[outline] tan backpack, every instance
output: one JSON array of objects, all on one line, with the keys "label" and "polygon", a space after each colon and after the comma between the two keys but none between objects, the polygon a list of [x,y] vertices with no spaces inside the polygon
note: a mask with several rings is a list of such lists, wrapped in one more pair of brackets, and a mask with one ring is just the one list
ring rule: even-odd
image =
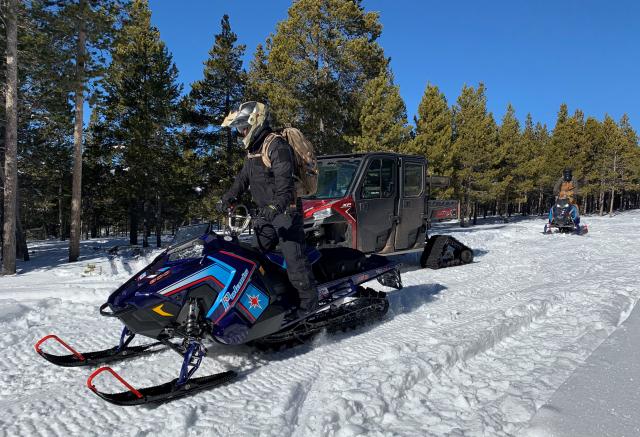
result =
[{"label": "tan backpack", "polygon": [[560,190],[558,196],[559,199],[566,198],[568,199],[570,203],[574,203],[574,191],[575,187],[572,181],[563,181],[561,185]]},{"label": "tan backpack", "polygon": [[282,138],[290,144],[295,153],[295,168],[294,175],[297,197],[314,195],[317,191],[318,179],[318,166],[314,148],[310,141],[305,138],[303,134],[299,129],[292,127],[288,127],[277,133],[270,134],[264,141],[263,146],[259,154],[249,155],[252,157],[260,155],[265,166],[271,168],[271,161],[269,158],[269,148],[273,141],[278,137]]}]

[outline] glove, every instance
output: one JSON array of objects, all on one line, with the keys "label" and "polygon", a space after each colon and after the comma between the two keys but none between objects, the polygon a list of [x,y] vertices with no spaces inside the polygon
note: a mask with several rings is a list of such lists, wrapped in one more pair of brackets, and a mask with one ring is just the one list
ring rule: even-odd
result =
[{"label": "glove", "polygon": [[272,222],[276,215],[277,215],[281,212],[279,210],[276,206],[272,205],[268,205],[262,209],[261,214],[267,221]]},{"label": "glove", "polygon": [[233,206],[235,204],[236,200],[235,198],[230,198],[228,199],[223,196],[218,202],[217,202],[215,207],[218,212],[222,214],[227,212],[229,208]]}]

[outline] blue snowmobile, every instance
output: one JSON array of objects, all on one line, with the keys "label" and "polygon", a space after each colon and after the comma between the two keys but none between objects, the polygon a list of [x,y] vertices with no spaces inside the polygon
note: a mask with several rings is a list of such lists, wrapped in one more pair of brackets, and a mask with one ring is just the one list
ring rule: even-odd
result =
[{"label": "blue snowmobile", "polygon": [[553,233],[553,228],[557,229],[561,233],[572,233],[580,235],[588,233],[588,227],[585,225],[580,225],[580,219],[576,205],[569,202],[568,198],[559,198],[549,211],[549,222],[545,225],[543,233],[545,234],[549,234]]},{"label": "blue snowmobile", "polygon": [[[154,261],[112,293],[100,309],[101,316],[118,318],[124,325],[118,346],[101,351],[78,352],[55,335],[44,336],[35,346],[36,352],[52,363],[62,366],[87,366],[149,354],[168,347],[184,357],[177,379],[156,386],[136,388],[127,382],[110,367],[99,367],[87,380],[88,388],[108,402],[120,405],[132,405],[163,402],[227,383],[239,375],[233,370],[202,377],[193,377],[207,352],[202,340],[211,339],[225,345],[251,344],[261,348],[276,348],[302,342],[322,330],[344,330],[383,317],[389,308],[385,293],[361,285],[376,278],[381,284],[398,289],[402,288],[398,264],[378,255],[367,256],[355,249],[340,247],[308,250],[307,254],[318,283],[319,307],[309,314],[299,314],[297,293],[287,278],[285,261],[279,252],[263,252],[237,238],[249,222],[248,214],[243,215],[244,226],[233,226],[230,212],[228,232],[221,234],[208,230],[199,236],[175,243],[156,257]],[[126,392],[104,393],[94,385],[95,377],[107,371],[127,388]],[[43,342],[54,339],[72,353],[66,355],[53,355],[42,350]],[[154,339],[152,343],[129,346],[136,334]]]}]

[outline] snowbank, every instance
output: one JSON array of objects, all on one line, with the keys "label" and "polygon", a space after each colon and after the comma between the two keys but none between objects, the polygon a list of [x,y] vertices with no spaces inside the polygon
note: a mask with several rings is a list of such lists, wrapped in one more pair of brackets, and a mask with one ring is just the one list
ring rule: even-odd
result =
[{"label": "snowbank", "polygon": [[571,437],[640,436],[640,347],[640,307],[636,307],[628,318],[571,376],[554,394],[550,400],[537,413],[524,434],[529,437]]}]

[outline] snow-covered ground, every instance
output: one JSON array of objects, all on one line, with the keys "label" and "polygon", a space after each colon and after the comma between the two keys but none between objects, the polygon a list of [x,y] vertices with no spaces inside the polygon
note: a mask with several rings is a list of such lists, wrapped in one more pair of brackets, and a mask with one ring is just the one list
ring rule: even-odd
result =
[{"label": "snow-covered ground", "polygon": [[637,346],[640,342],[640,306],[637,305],[624,323],[595,350],[589,357],[554,394],[549,402],[539,409],[524,435],[531,437],[591,437],[620,436],[635,437],[640,436],[640,419],[638,415],[640,404],[640,396],[638,384],[640,380],[640,350]]},{"label": "snow-covered ground", "polygon": [[[233,384],[159,406],[118,407],[102,401],[84,386],[91,369],[55,367],[36,355],[32,346],[42,336],[54,332],[80,350],[102,349],[116,344],[120,332],[119,322],[98,316],[98,308],[114,288],[147,263],[150,257],[108,259],[103,248],[117,243],[106,240],[83,242],[83,260],[73,264],[64,263],[66,245],[56,242],[36,243],[32,262],[19,265],[24,273],[0,279],[0,409],[0,436],[33,435],[225,435],[297,436],[408,435],[522,435],[539,408],[552,401],[554,394],[631,312],[640,295],[640,271],[636,265],[640,241],[640,212],[633,211],[611,218],[588,217],[582,220],[591,226],[587,236],[542,235],[543,219],[527,219],[463,229],[453,227],[445,230],[476,250],[474,264],[435,271],[407,268],[403,276],[405,289],[390,294],[391,310],[385,321],[350,333],[320,336],[311,344],[276,353],[259,353],[247,347],[224,347],[212,344],[200,375],[231,369],[242,370],[244,376]],[[176,353],[168,351],[111,366],[135,386],[153,385],[176,377],[181,360]],[[122,391],[105,376],[96,382],[105,391]],[[588,377],[572,382],[572,386],[590,385]]]}]

